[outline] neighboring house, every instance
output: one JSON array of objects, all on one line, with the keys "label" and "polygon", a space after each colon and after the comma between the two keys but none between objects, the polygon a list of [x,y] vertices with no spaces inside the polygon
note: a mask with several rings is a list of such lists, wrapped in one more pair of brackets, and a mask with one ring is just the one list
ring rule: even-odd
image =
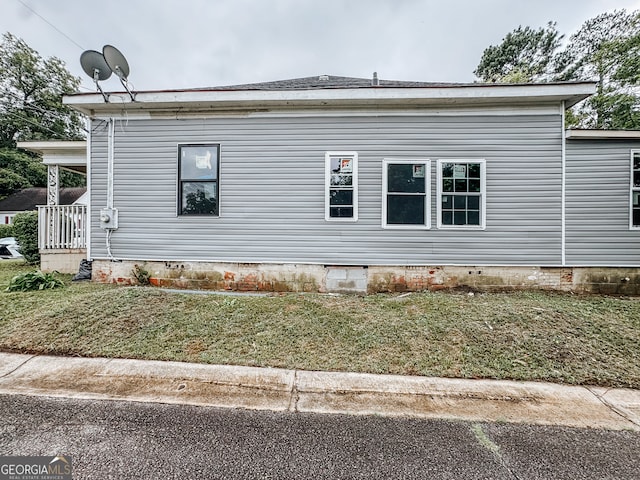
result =
[{"label": "neighboring house", "polygon": [[135,264],[147,269],[157,285],[243,290],[376,292],[433,289],[461,286],[476,288],[548,288],[640,294],[640,132],[564,132],[564,110],[596,92],[594,82],[507,85],[485,84],[440,84],[322,76],[285,81],[195,90],[136,92],[133,101],[127,94],[110,94],[107,103],[99,93],[68,95],[63,101],[90,117],[88,180],[91,206],[88,257],[93,260],[94,279],[130,283]]},{"label": "neighboring house", "polygon": [[[9,224],[13,223],[13,219],[17,213],[32,211],[37,211],[37,206],[47,205],[47,188],[33,187],[23,189],[12,194],[0,201],[0,223],[5,224]],[[87,191],[86,187],[74,187],[72,188],[61,188],[59,195],[59,205],[69,205],[76,204]]]}]

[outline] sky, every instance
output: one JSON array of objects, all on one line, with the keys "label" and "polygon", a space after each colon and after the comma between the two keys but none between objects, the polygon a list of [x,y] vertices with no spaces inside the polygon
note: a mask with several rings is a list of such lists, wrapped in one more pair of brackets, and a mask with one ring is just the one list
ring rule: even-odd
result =
[{"label": "sky", "polygon": [[[63,60],[71,73],[82,78],[82,91],[96,91],[95,86],[82,70],[79,59],[84,50],[101,50],[106,43],[117,47],[126,57],[130,67],[129,81],[133,91],[195,88],[259,82],[322,75],[371,78],[374,71],[383,79],[446,82],[474,82],[474,72],[486,47],[499,44],[506,34],[521,25],[539,29],[552,20],[567,38],[587,20],[605,12],[622,9],[632,11],[640,9],[640,0],[101,0],[0,0],[0,33],[9,32],[25,41],[45,58],[54,56]],[[117,76],[101,83],[105,91],[122,90]]]}]

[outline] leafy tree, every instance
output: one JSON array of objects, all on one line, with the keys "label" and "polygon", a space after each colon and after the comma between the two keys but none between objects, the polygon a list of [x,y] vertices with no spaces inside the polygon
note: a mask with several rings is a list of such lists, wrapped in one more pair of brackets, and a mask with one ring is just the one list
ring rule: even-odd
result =
[{"label": "leafy tree", "polygon": [[549,23],[547,27],[534,30],[529,27],[521,27],[506,35],[500,45],[488,47],[484,52],[475,74],[484,82],[523,82],[592,80],[597,82],[597,93],[568,112],[566,125],[587,128],[628,129],[640,129],[640,97],[637,88],[640,83],[640,11],[629,13],[623,10],[601,14],[586,21],[580,29],[570,37],[567,47],[560,51],[562,36],[556,31],[555,23]]},{"label": "leafy tree", "polygon": [[628,13],[624,10],[601,14],[589,20],[572,36],[566,49],[556,57],[556,66],[559,72],[556,80],[595,80],[597,84],[597,93],[578,106],[575,112],[575,125],[585,128],[630,129],[640,128],[640,98],[633,88],[639,84],[640,48],[640,11]]},{"label": "leafy tree", "polygon": [[474,73],[485,82],[520,83],[549,80],[553,76],[554,56],[563,38],[556,29],[556,23],[549,22],[546,27],[535,30],[529,27],[519,27],[506,35],[501,44],[488,47],[484,51],[479,64]]},{"label": "leafy tree", "polygon": [[44,59],[22,40],[7,32],[3,36],[0,45],[0,147],[15,147],[15,142],[22,140],[63,139],[82,139],[82,122],[79,114],[61,102],[62,95],[78,91],[80,79],[70,74],[61,60],[55,57]]},{"label": "leafy tree", "polygon": [[[46,168],[36,155],[16,149],[16,142],[23,140],[62,139],[79,139],[83,137],[83,124],[79,114],[62,103],[62,95],[77,91],[81,80],[70,74],[66,69],[63,62],[55,57],[44,59],[23,41],[9,33],[5,33],[0,44],[0,199],[19,189],[34,186],[46,187]],[[85,179],[80,175],[62,171],[60,183],[64,186],[80,186],[85,184]]]}]

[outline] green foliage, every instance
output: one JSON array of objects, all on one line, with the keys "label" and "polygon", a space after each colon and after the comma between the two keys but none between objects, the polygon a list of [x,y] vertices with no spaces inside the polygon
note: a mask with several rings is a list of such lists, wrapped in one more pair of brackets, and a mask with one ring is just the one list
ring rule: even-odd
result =
[{"label": "green foliage", "polygon": [[11,225],[0,224],[0,238],[12,237],[14,236],[13,231],[13,226]]},{"label": "green foliage", "polygon": [[20,246],[20,252],[28,264],[35,264],[39,263],[40,259],[38,244],[38,216],[36,212],[26,212],[17,214],[14,218],[13,226],[14,236]]},{"label": "green foliage", "polygon": [[518,83],[546,80],[551,78],[554,54],[559,47],[563,36],[557,31],[555,23],[549,22],[546,27],[534,30],[528,26],[524,28],[521,26],[506,35],[501,44],[489,47],[484,51],[479,64],[474,73],[485,82]]},{"label": "green foliage", "polygon": [[37,270],[36,272],[24,273],[13,277],[5,291],[9,292],[24,291],[33,291],[58,288],[64,286],[64,284],[60,279],[56,278],[54,273],[43,273]]},{"label": "green foliage", "polygon": [[139,285],[149,285],[151,276],[150,272],[143,266],[135,264],[131,272],[132,276],[136,279]]},{"label": "green foliage", "polygon": [[566,47],[560,50],[562,36],[556,31],[555,23],[549,23],[547,27],[534,30],[529,27],[521,27],[506,35],[501,44],[489,47],[485,50],[475,73],[484,82],[508,82],[571,81],[592,80],[598,83],[597,93],[571,110],[566,116],[567,126],[583,128],[614,129],[640,129],[640,97],[637,88],[640,83],[640,12],[628,12],[621,10],[599,15],[586,21],[578,31],[571,36]]},{"label": "green foliage", "polygon": [[0,148],[0,198],[3,198],[17,190],[33,186],[46,186],[46,168],[38,158],[21,151],[11,148]]},{"label": "green foliage", "polygon": [[0,147],[15,147],[15,142],[23,140],[68,139],[82,139],[82,122],[79,114],[67,106],[62,104],[62,95],[72,93],[79,89],[80,79],[71,75],[61,60],[55,57],[44,59],[22,40],[7,32],[3,36],[0,45],[0,127]]}]

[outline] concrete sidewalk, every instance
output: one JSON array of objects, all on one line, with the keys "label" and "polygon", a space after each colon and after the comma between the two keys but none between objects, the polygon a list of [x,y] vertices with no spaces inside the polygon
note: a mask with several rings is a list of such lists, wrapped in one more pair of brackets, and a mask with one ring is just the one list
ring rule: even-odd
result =
[{"label": "concrete sidewalk", "polygon": [[566,386],[548,383],[483,380],[472,380],[310,371],[115,359],[40,356],[0,353],[0,394],[11,394],[185,404],[280,411],[355,414],[450,419],[473,421],[510,422],[640,431],[640,390]]}]

